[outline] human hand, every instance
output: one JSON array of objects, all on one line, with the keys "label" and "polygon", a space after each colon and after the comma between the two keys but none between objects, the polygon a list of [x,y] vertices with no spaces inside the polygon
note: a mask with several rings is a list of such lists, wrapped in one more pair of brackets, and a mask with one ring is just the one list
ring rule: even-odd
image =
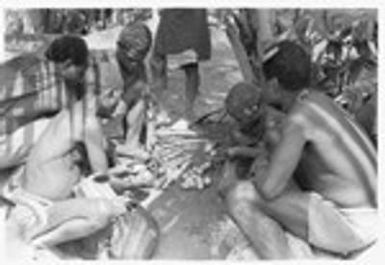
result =
[{"label": "human hand", "polygon": [[129,172],[130,173],[129,169],[124,165],[118,165],[107,170],[107,172],[103,173],[95,173],[90,177],[96,182],[101,183],[110,181],[115,178],[122,178],[122,176],[126,176]]},{"label": "human hand", "polygon": [[240,146],[237,146],[233,147],[229,147],[226,151],[226,155],[230,157],[231,158],[233,158],[237,156],[238,155],[239,155],[241,148]]},{"label": "human hand", "polygon": [[257,179],[265,176],[265,173],[267,168],[269,164],[269,162],[266,155],[265,156],[261,155],[254,160],[249,170],[250,177],[253,179]]},{"label": "human hand", "polygon": [[259,148],[246,146],[237,146],[233,147],[230,147],[227,151],[227,155],[231,158],[233,158],[237,156],[242,157],[252,158],[257,156],[260,155],[261,151]]},{"label": "human hand", "polygon": [[117,176],[121,176],[121,175],[129,173],[129,169],[128,169],[127,165],[120,164],[108,169],[108,174],[110,175]]},{"label": "human hand", "polygon": [[111,201],[110,201],[112,206],[111,208],[112,216],[115,217],[119,216],[126,213],[127,212],[127,208],[130,208],[130,200],[127,198],[123,196],[118,196],[115,198],[111,199]]}]

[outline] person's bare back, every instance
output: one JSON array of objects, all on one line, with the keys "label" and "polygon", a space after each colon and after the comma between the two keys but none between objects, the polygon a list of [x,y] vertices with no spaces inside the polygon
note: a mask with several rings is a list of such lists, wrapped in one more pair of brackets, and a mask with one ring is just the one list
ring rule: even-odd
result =
[{"label": "person's bare back", "polygon": [[334,105],[332,104],[330,99],[321,94],[313,92],[308,92],[299,102],[293,112],[289,115],[291,120],[298,124],[302,127],[302,132],[307,141],[301,158],[300,167],[305,173],[300,176],[300,180],[306,189],[313,190],[319,193],[343,208],[364,207],[376,207],[376,153],[373,146],[364,135],[363,131],[344,113]]},{"label": "person's bare back", "polygon": [[279,51],[263,64],[268,87],[263,90],[264,103],[278,108],[288,115],[278,127],[277,133],[270,139],[270,151],[266,158],[256,159],[256,164],[253,168],[251,181],[240,181],[228,189],[222,188],[222,194],[230,215],[236,222],[262,258],[271,259],[293,258],[297,255],[291,248],[285,234],[290,233],[303,240],[305,244],[318,248],[324,251],[335,253],[348,257],[352,252],[363,250],[377,241],[377,226],[379,222],[377,214],[376,191],[377,172],[376,151],[368,138],[358,124],[341,109],[327,96],[309,89],[311,70],[311,57],[298,45],[289,41],[283,41],[275,46]]}]

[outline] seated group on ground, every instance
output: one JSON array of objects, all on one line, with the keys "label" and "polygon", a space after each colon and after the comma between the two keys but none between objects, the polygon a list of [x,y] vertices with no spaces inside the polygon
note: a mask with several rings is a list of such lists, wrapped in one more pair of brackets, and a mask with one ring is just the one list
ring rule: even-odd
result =
[{"label": "seated group on ground", "polygon": [[[310,88],[310,56],[298,45],[289,41],[282,41],[275,46],[277,52],[262,64],[267,83],[262,87],[242,82],[232,86],[225,102],[227,112],[237,122],[239,129],[234,132],[235,145],[228,149],[219,191],[229,215],[248,239],[258,256],[265,259],[295,258],[296,254],[289,244],[289,237],[296,237],[309,247],[309,258],[312,247],[347,257],[365,250],[376,241],[377,207],[377,167],[376,150],[368,134],[355,119],[340,108],[331,98]],[[155,221],[147,211],[138,207],[136,213],[143,217],[137,226],[147,226],[144,230],[130,225],[142,234],[135,237],[141,244],[122,238],[133,235],[128,232],[117,235],[115,231],[129,223],[133,205],[124,197],[118,195],[124,185],[111,170],[112,165],[108,148],[108,141],[103,133],[101,120],[120,114],[124,130],[124,143],[116,148],[115,153],[146,158],[150,156],[141,145],[140,137],[145,127],[145,115],[147,104],[147,80],[143,61],[151,46],[151,34],[144,25],[139,24],[124,29],[119,37],[116,55],[121,80],[114,79],[114,85],[99,89],[88,89],[85,79],[89,66],[89,53],[86,43],[79,37],[67,35],[54,40],[45,53],[47,60],[54,64],[65,84],[66,103],[52,118],[33,121],[40,124],[40,131],[23,154],[12,158],[4,157],[0,163],[1,168],[20,165],[24,168],[19,176],[8,185],[4,196],[15,205],[8,212],[8,235],[13,238],[11,245],[17,249],[25,245],[40,249],[56,250],[65,243],[83,241],[98,242],[107,237],[111,242],[107,253],[116,258],[151,258],[160,234]],[[99,175],[107,175],[107,181],[100,183],[103,196],[92,196],[93,179]],[[97,258],[101,255],[98,248]],[[24,126],[35,126],[31,123]]]}]

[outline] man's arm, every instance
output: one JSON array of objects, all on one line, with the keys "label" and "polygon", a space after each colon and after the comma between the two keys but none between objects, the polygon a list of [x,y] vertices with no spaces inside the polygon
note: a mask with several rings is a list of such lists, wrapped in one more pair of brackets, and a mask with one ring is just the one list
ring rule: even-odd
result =
[{"label": "man's arm", "polygon": [[231,157],[239,157],[254,158],[261,154],[261,150],[260,149],[256,147],[242,146],[232,146],[234,147],[230,147],[227,151],[227,154]]},{"label": "man's arm", "polygon": [[283,191],[293,174],[300,160],[302,152],[306,139],[303,132],[303,128],[299,125],[295,123],[289,122],[284,126],[281,139],[271,155],[269,163],[266,168],[266,171],[254,179],[255,186],[265,199],[273,199]]},{"label": "man's arm", "polygon": [[102,132],[102,128],[97,120],[92,118],[93,119],[87,119],[85,133],[85,137],[84,142],[86,147],[90,165],[93,172],[106,173],[108,166],[108,161],[106,153],[104,147],[104,136]]}]

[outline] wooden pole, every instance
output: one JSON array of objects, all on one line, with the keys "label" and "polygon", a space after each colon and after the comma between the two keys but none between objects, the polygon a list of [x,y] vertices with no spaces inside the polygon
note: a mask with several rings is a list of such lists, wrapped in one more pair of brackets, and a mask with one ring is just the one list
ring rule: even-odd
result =
[{"label": "wooden pole", "polygon": [[234,52],[236,58],[239,64],[240,69],[245,82],[253,83],[255,79],[255,77],[252,69],[245,49],[243,45],[240,40],[240,37],[235,26],[230,20],[229,16],[228,15],[225,19],[226,29],[226,33],[227,35]]},{"label": "wooden pole", "polygon": [[272,11],[268,9],[260,9],[258,10],[250,10],[249,15],[250,23],[254,26],[257,33],[256,36],[257,36],[255,45],[256,51],[255,65],[257,69],[257,82],[260,86],[265,87],[265,79],[263,71],[263,59],[264,51],[270,43],[271,44],[274,40],[273,33],[271,24],[272,20]]},{"label": "wooden pole", "polygon": [[[239,30],[234,23],[233,24],[228,15],[225,20],[226,26],[226,32],[240,67],[243,77],[246,82],[255,83],[262,87],[264,86],[265,82],[262,68],[263,62],[263,56],[265,48],[274,41],[272,22],[273,11],[268,9],[242,9],[237,16],[238,20],[243,25],[237,25],[242,28],[243,35],[245,34],[248,36],[240,36]],[[246,48],[242,42],[241,38],[248,38],[253,37],[254,44]],[[236,14],[230,14],[234,16]],[[252,50],[246,50],[247,48]]]}]

